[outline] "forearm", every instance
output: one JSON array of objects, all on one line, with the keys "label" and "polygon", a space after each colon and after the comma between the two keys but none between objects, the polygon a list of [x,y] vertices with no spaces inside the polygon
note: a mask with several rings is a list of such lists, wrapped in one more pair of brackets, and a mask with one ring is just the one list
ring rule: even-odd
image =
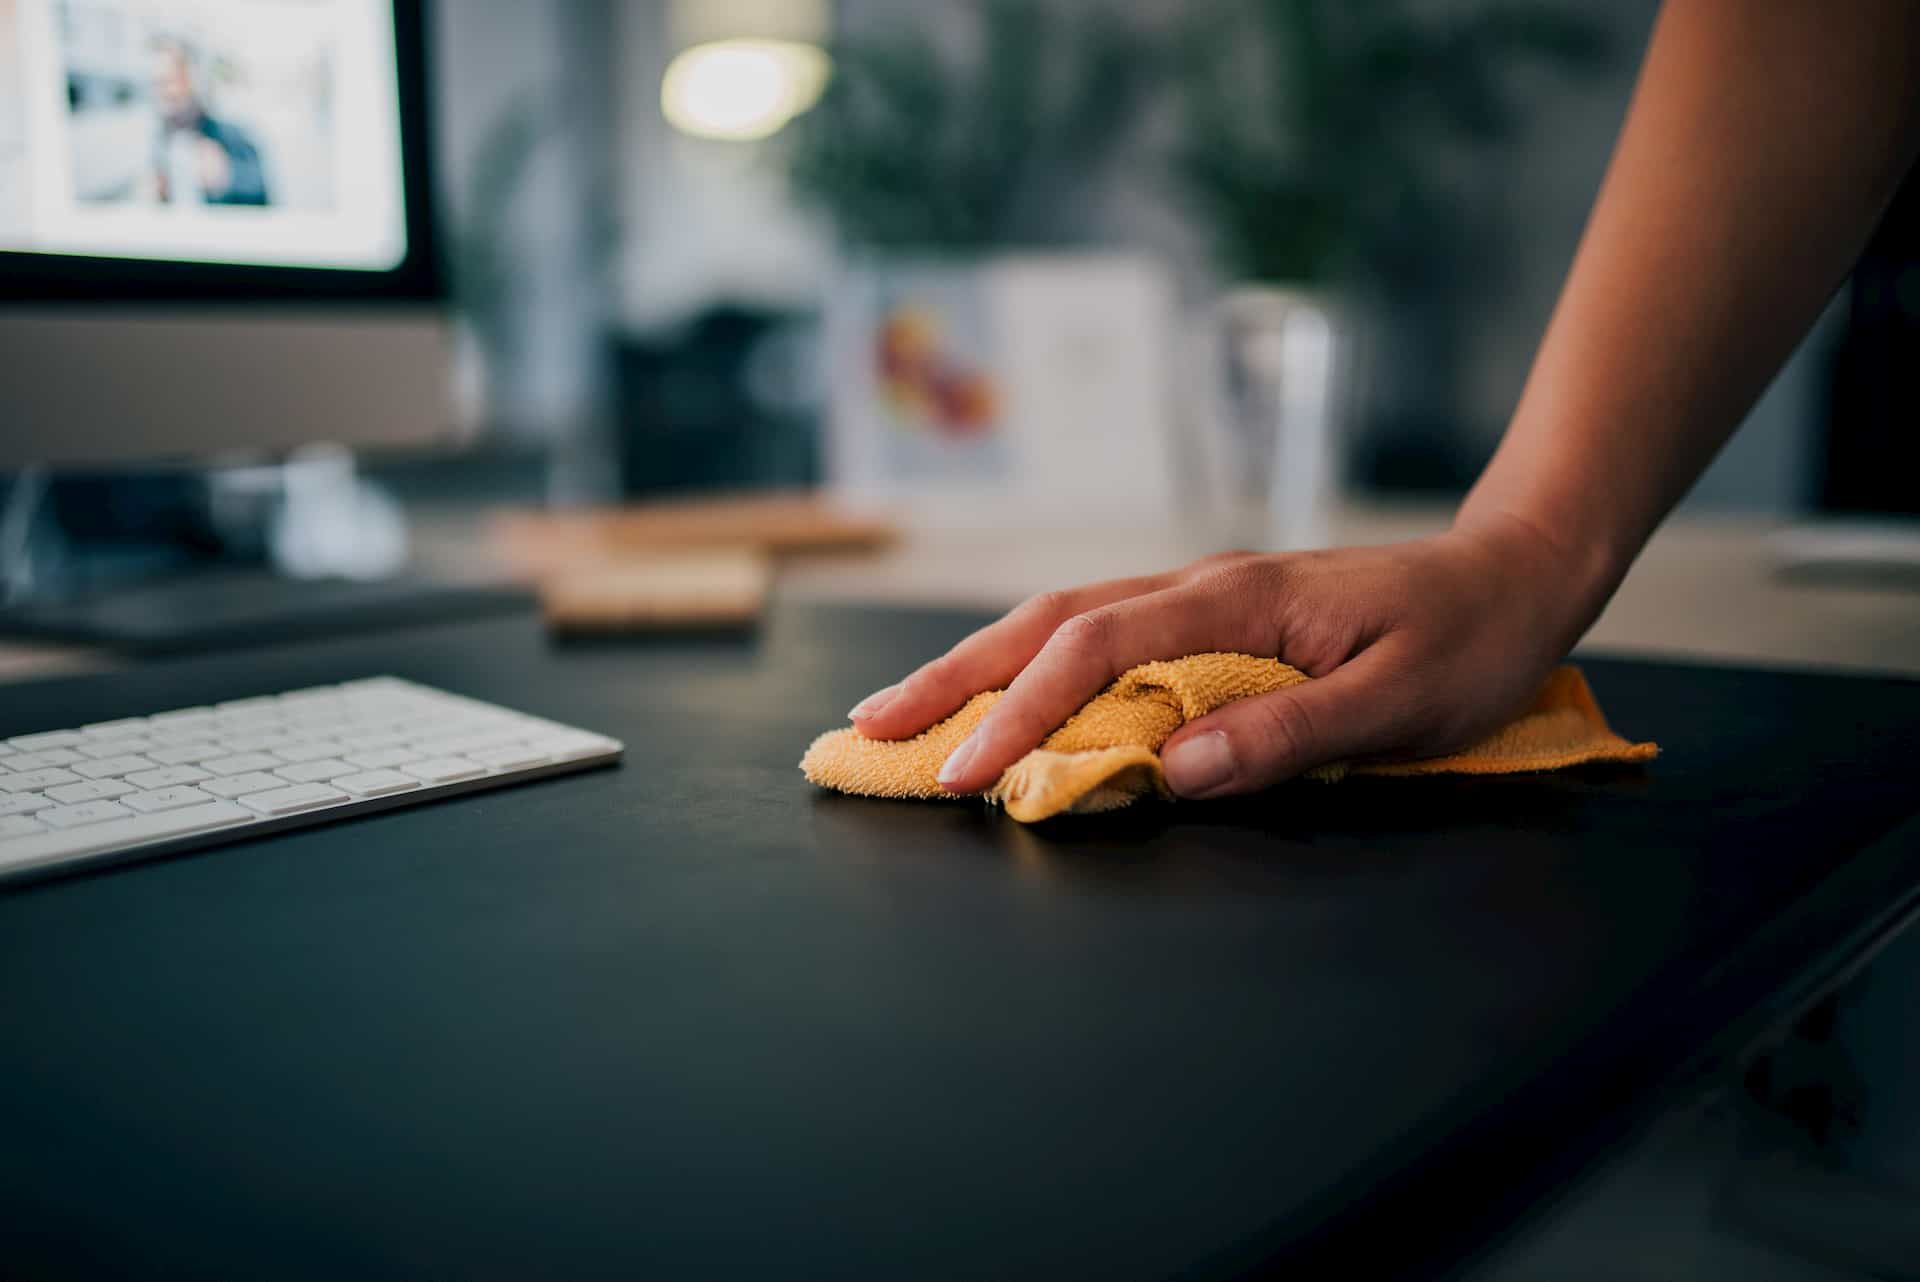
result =
[{"label": "forearm", "polygon": [[1564,568],[1573,597],[1569,631],[1584,631],[1659,522],[1690,487],[1812,323],[1859,253],[1914,156],[1920,121],[1920,4],[1910,0],[1670,0],[1658,22],[1628,118],[1578,254],[1507,434],[1459,513],[1460,529],[1516,526],[1541,539]]}]

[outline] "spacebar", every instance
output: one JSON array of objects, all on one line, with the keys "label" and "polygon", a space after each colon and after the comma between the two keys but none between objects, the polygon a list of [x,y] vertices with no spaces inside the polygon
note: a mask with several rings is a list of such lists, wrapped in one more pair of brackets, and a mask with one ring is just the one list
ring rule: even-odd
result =
[{"label": "spacebar", "polygon": [[223,801],[108,821],[71,829],[0,841],[0,871],[215,829],[258,818],[252,811],[232,802]]}]

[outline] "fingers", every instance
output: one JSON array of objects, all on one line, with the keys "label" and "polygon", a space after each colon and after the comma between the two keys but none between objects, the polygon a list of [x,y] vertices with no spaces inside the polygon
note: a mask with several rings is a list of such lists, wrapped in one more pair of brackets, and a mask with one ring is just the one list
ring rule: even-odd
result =
[{"label": "fingers", "polygon": [[1314,767],[1404,745],[1420,725],[1420,706],[1405,664],[1388,646],[1376,645],[1324,677],[1273,694],[1238,701],[1187,725],[1168,740],[1161,753],[1168,785],[1179,796],[1197,799],[1254,791],[1296,776]]},{"label": "fingers", "polygon": [[1036,596],[994,623],[972,634],[944,655],[917,670],[906,679],[867,697],[848,714],[858,730],[869,737],[885,739],[909,738],[959,708],[977,692],[1006,687],[1037,654],[1060,625],[1083,612],[1156,591],[1172,580],[1170,574],[1108,581],[1077,589]]},{"label": "fingers", "polygon": [[1076,614],[1053,631],[973,734],[951,755],[939,774],[939,782],[953,792],[972,792],[986,787],[1119,675],[1139,663],[1206,650],[1244,648],[1242,619],[1237,603],[1184,584]]}]

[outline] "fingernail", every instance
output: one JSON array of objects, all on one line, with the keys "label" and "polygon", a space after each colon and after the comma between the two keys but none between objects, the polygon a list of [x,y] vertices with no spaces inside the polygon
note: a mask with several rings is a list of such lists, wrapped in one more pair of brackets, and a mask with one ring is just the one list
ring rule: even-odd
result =
[{"label": "fingernail", "polygon": [[950,786],[963,775],[978,749],[977,733],[968,737],[946,760],[937,775],[937,781],[944,786]]},{"label": "fingernail", "polygon": [[1231,746],[1224,731],[1211,731],[1190,738],[1177,745],[1164,756],[1163,766],[1169,785],[1175,793],[1187,797],[1199,797],[1230,782],[1234,772],[1234,759]]},{"label": "fingernail", "polygon": [[901,687],[896,683],[871,694],[854,706],[847,715],[850,720],[861,720],[878,714],[894,697]]}]

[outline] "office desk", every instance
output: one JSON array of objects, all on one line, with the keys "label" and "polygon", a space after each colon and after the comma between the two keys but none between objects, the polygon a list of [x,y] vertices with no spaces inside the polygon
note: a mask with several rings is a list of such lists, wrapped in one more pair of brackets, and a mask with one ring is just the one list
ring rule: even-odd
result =
[{"label": "office desk", "polygon": [[12,687],[0,707],[0,734],[388,670],[615,733],[632,745],[624,767],[0,895],[0,1271],[14,1277],[111,1273],[301,1277],[1217,1277],[1271,1263],[1292,1276],[1423,1277],[1475,1255],[1649,1115],[1857,963],[1920,903],[1920,683],[1593,661],[1589,673],[1618,726],[1666,745],[1652,767],[1518,779],[1345,781],[1228,804],[1150,807],[1027,830],[977,806],[874,802],[812,793],[793,766],[804,744],[856,698],[979,622],[956,614],[785,609],[757,640],[549,649],[531,620],[497,621]]}]

